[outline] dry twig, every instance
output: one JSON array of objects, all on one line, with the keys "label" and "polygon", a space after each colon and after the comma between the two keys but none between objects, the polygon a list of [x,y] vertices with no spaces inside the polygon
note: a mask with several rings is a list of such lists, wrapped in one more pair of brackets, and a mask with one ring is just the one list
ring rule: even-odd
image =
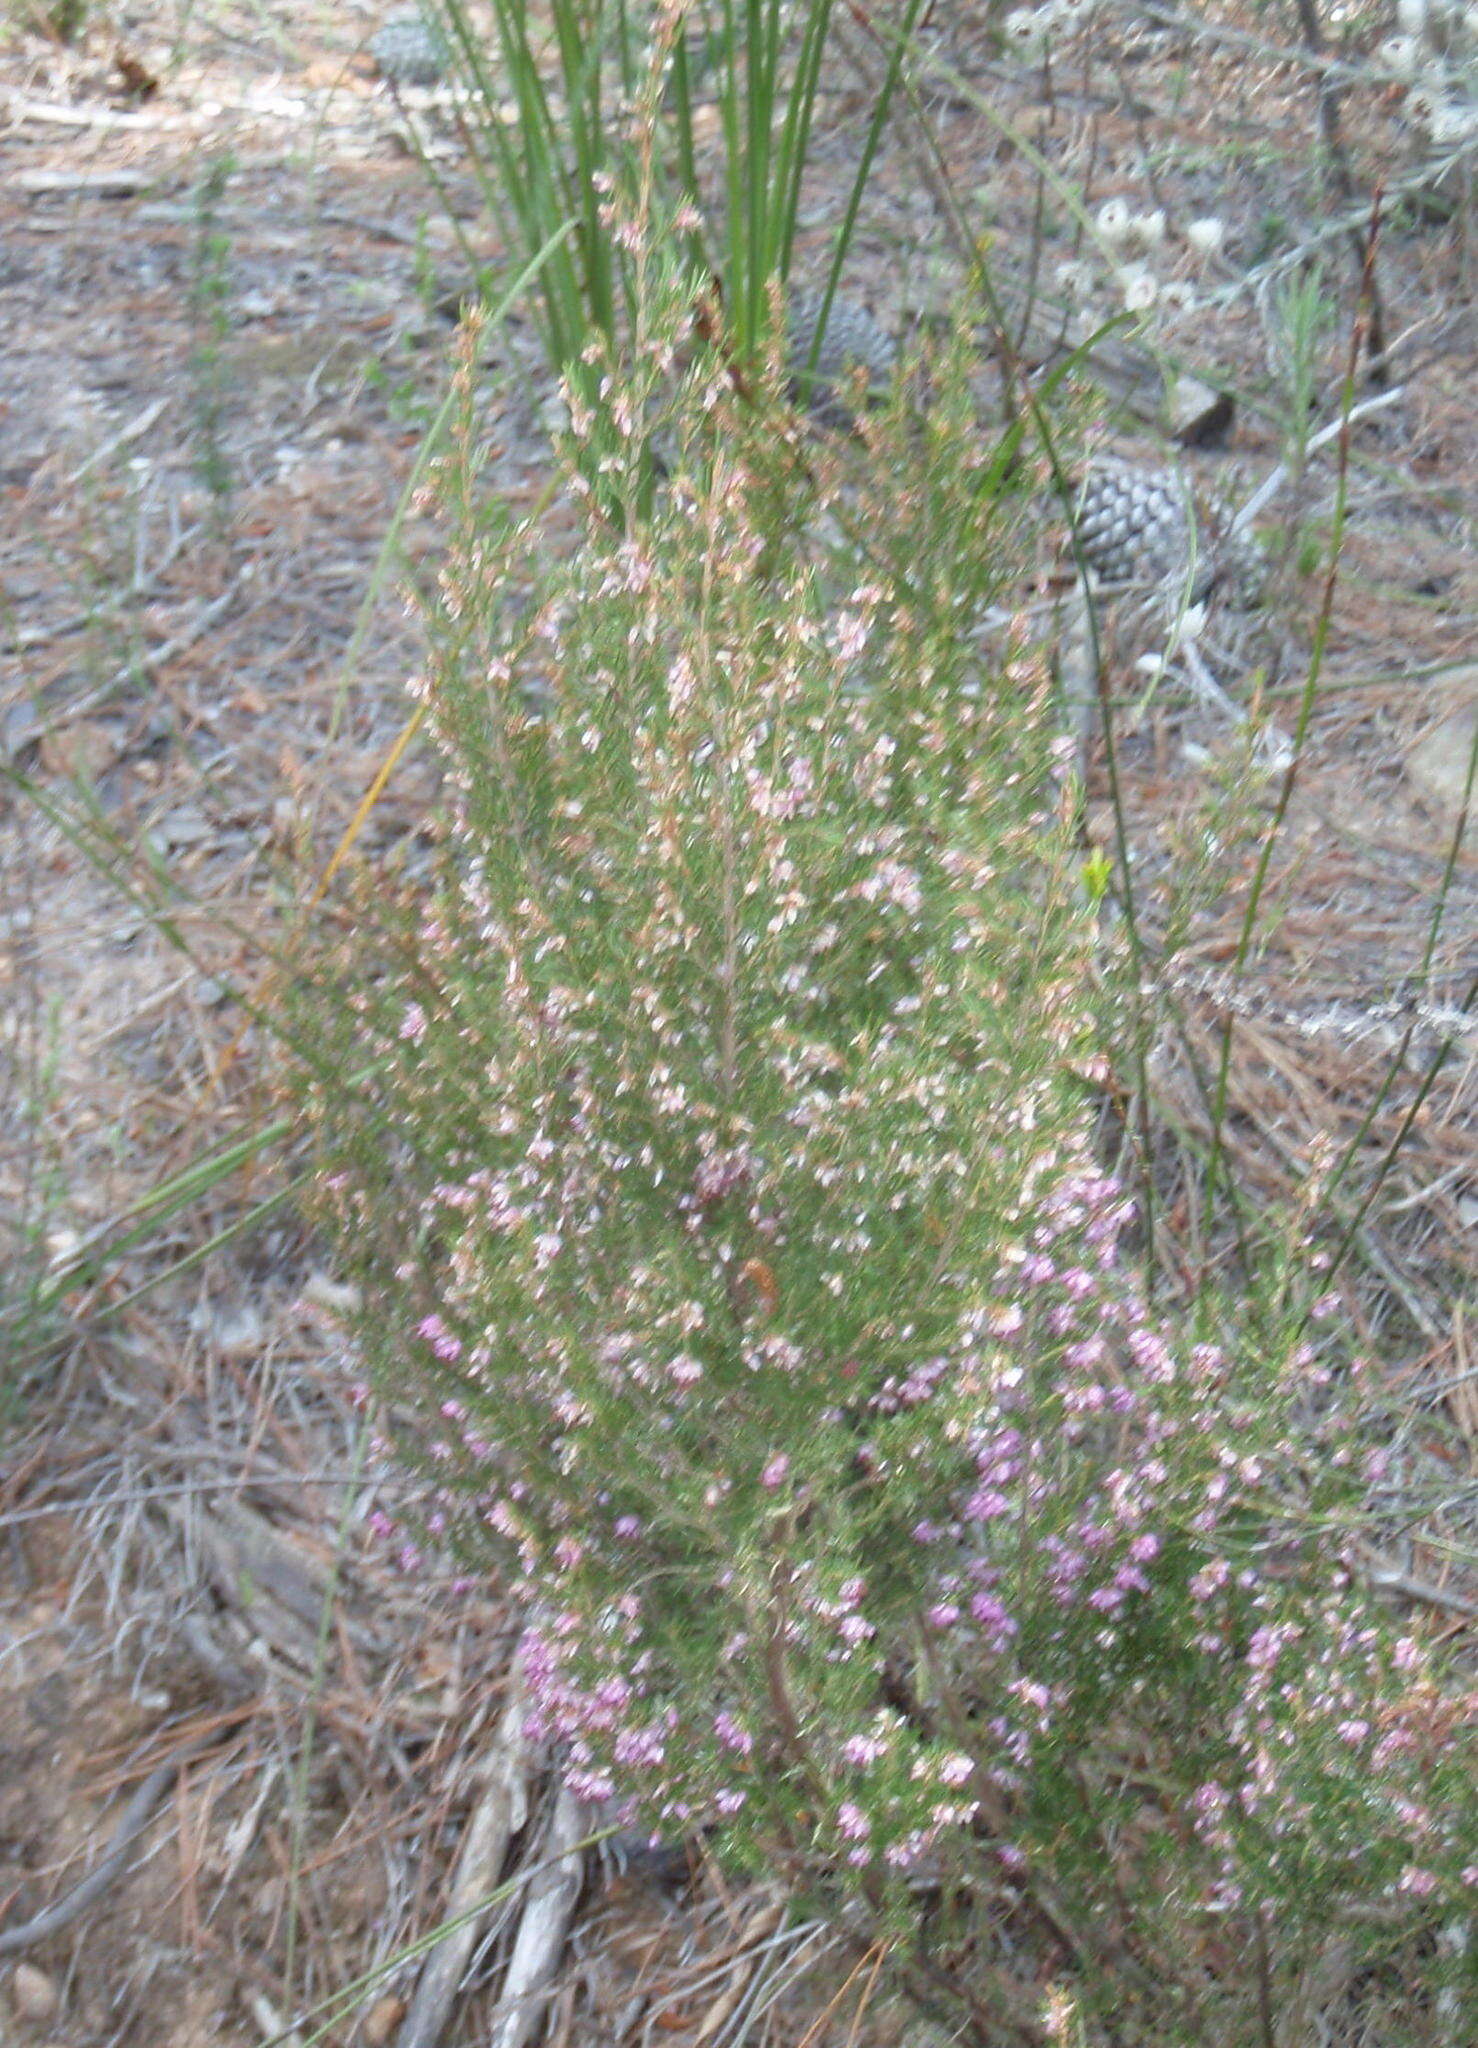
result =
[{"label": "dry twig", "polygon": [[408,2014],[399,2035],[398,2048],[431,2048],[439,2039],[464,1971],[485,1925],[488,1896],[496,1884],[512,1837],[523,1827],[528,1811],[527,1779],[528,1757],[523,1728],[526,1704],[522,1657],[514,1654],[506,1703],[489,1749],[473,1768],[484,1788],[467,1825],[448,1902],[447,1918],[454,1923],[450,1932],[428,1955]]}]

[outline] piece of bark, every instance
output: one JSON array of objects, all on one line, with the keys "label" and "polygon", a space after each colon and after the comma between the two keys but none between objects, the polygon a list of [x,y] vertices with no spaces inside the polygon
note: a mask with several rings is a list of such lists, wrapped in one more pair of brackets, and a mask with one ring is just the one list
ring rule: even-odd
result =
[{"label": "piece of bark", "polygon": [[[1223,438],[1233,422],[1236,407],[1230,395],[1190,369],[1170,362],[1134,339],[1113,332],[1084,351],[1085,373],[1119,406],[1184,446],[1208,446]],[[1007,324],[1024,361],[1034,368],[1049,369],[1079,348],[1068,308],[1040,295],[1027,304],[1024,287],[1009,277],[995,276],[994,282]]]},{"label": "piece of bark", "polygon": [[483,1788],[466,1827],[446,1913],[450,1931],[426,1956],[411,2006],[398,2036],[397,2048],[433,2048],[443,2030],[465,1968],[482,1933],[511,1838],[524,1826],[527,1816],[528,1743],[524,1733],[526,1697],[521,1655],[515,1652],[504,1708],[489,1748],[474,1769]]},{"label": "piece of bark", "polygon": [[539,2027],[582,1882],[584,1862],[583,1851],[577,1846],[589,1832],[588,1807],[561,1785],[540,1859],[541,1866],[531,1882],[490,2035],[491,2048],[523,2048]]}]

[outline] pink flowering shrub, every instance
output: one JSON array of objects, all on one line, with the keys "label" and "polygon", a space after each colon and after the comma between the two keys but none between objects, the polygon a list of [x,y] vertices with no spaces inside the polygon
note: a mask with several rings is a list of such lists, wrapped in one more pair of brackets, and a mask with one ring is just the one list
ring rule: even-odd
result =
[{"label": "pink flowering shrub", "polygon": [[[617,532],[592,513],[565,563],[468,496],[422,693],[453,778],[445,885],[322,1031],[378,1064],[365,1094],[314,1086],[327,1213],[371,1290],[363,1341],[413,1450],[442,1489],[438,1520],[472,1568],[512,1568],[533,1619],[527,1668],[535,1718],[581,1793],[617,1797],[663,1832],[717,1825],[726,1852],[915,1931],[925,1907],[934,1969],[966,2009],[1000,1976],[1071,1971],[1094,2011],[1199,2024],[1255,2010],[1252,1939],[1285,1992],[1336,1938],[1464,1961],[1439,1940],[1478,1900],[1473,1700],[1439,1689],[1422,1650],[1361,1601],[1345,1551],[1359,1468],[1338,1399],[1308,1406],[1314,1360],[1291,1344],[1191,1342],[1148,1307],[1125,1246],[1132,1205],[1092,1161],[1088,1094],[1101,1028],[1095,922],[1057,799],[1060,746],[1043,670],[1020,649],[985,653],[978,621],[1022,563],[1026,478],[966,429],[961,383],[946,372],[931,421],[882,420],[869,451],[800,449],[699,358],[668,417],[669,477],[649,519]],[[663,388],[654,374],[610,413],[651,425]]]}]

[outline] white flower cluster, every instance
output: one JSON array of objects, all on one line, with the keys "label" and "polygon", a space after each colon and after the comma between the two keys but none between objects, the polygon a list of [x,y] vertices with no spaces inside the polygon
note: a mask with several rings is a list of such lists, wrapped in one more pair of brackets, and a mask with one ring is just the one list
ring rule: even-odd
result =
[{"label": "white flower cluster", "polygon": [[1096,11],[1098,0],[1042,0],[1042,4],[1032,7],[1018,7],[1007,13],[1001,23],[1002,32],[1009,48],[1026,57],[1036,57],[1056,35],[1066,36],[1085,26]]},{"label": "white flower cluster", "polygon": [[1379,72],[1409,87],[1403,107],[1407,120],[1438,150],[1454,150],[1478,144],[1478,0],[1397,0],[1397,33],[1384,41],[1373,54]]},{"label": "white flower cluster", "polygon": [[[1092,221],[1094,240],[1107,265],[1106,276],[1099,266],[1082,259],[1060,263],[1054,277],[1063,300],[1087,308],[1101,285],[1107,284],[1105,311],[1112,307],[1144,315],[1156,308],[1169,313],[1188,311],[1196,302],[1196,291],[1189,278],[1161,276],[1148,259],[1182,244],[1204,266],[1219,251],[1225,238],[1224,222],[1210,217],[1191,221],[1172,234],[1162,208],[1137,211],[1123,197],[1113,197],[1099,207]],[[1091,327],[1094,316],[1087,312],[1084,322]]]}]

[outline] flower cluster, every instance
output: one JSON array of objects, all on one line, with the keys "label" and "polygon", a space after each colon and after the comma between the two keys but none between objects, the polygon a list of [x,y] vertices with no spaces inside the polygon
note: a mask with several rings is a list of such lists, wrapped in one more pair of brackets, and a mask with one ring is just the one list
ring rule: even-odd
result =
[{"label": "flower cluster", "polygon": [[1478,143],[1478,6],[1463,0],[1397,0],[1397,32],[1378,45],[1373,58],[1380,73],[1405,87],[1404,113],[1435,152],[1446,155],[1462,154]]},{"label": "flower cluster", "polygon": [[[576,1792],[620,1799],[658,1828],[720,1824],[731,1852],[902,1912],[920,1876],[951,1872],[968,1898],[1042,1885],[1060,1914],[1131,1913],[1148,1944],[1169,1858],[1181,1906],[1225,1915],[1286,1901],[1294,1858],[1311,1922],[1362,1885],[1422,1916],[1449,1909],[1470,1861],[1435,1789],[1439,1725],[1451,1771],[1471,1756],[1471,1710],[1436,1692],[1413,1645],[1393,1645],[1310,1534],[1317,1513],[1292,1429],[1306,1354],[1184,1339],[1148,1306],[1126,1247],[1134,1210],[1089,1146],[1096,929],[1054,796],[1055,730],[1042,663],[990,661],[975,628],[1011,567],[1033,480],[946,434],[925,448],[903,413],[871,423],[877,477],[848,487],[749,421],[728,385],[696,363],[669,421],[668,482],[649,520],[617,529],[593,507],[579,557],[550,570],[527,535],[471,520],[448,564],[446,614],[423,699],[450,766],[454,806],[444,890],[401,937],[394,968],[345,1006],[351,1043],[380,1055],[366,1097],[316,1096],[327,1209],[365,1273],[365,1343],[438,1488],[437,1529],[472,1568],[507,1559],[533,1619],[526,1654],[533,1729],[559,1748]],[[533,604],[507,613],[502,594],[535,580]],[[838,535],[869,534],[866,574]]]}]

